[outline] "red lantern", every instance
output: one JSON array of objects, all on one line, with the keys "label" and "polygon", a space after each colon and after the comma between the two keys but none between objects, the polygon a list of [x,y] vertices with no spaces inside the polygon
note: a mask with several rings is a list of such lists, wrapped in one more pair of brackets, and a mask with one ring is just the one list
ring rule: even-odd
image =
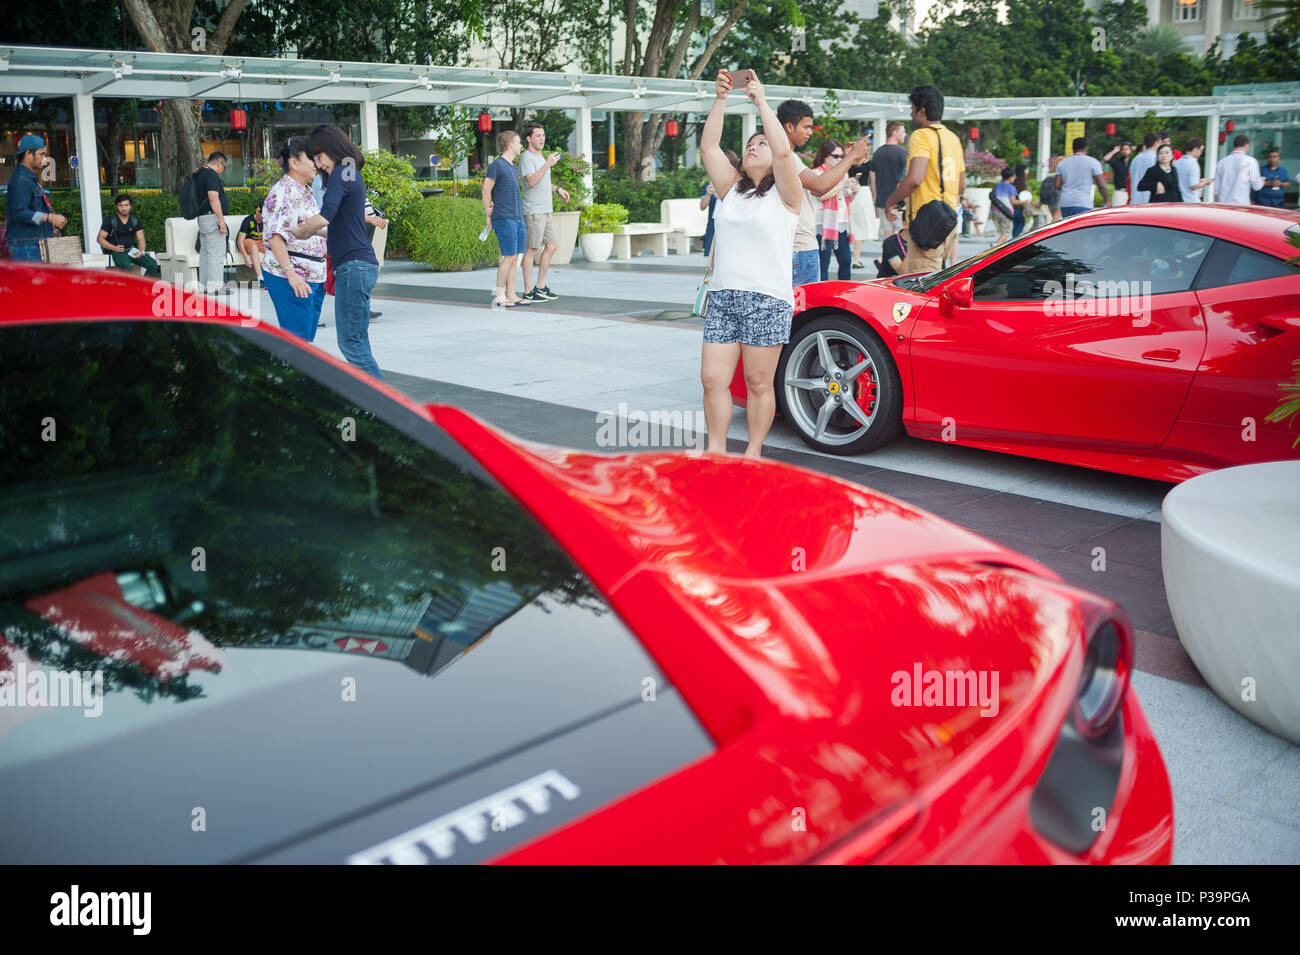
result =
[{"label": "red lantern", "polygon": [[246,110],[242,109],[232,109],[230,112],[230,125],[232,130],[245,130],[247,127],[247,121]]},{"label": "red lantern", "polygon": [[969,131],[969,137],[971,141],[978,141],[980,137],[980,131],[978,126],[972,126]]},{"label": "red lantern", "polygon": [[678,121],[671,119],[666,122],[666,137],[675,138],[678,134],[679,130]]},{"label": "red lantern", "polygon": [[1233,120],[1230,119],[1225,122],[1225,129],[1227,133],[1232,133],[1235,128],[1235,124]]},{"label": "red lantern", "polygon": [[1218,135],[1218,142],[1223,145],[1226,141],[1227,133],[1221,130]]},{"label": "red lantern", "polygon": [[1028,158],[1030,155],[1030,150],[1027,146],[1023,148],[1023,152],[1022,154],[1024,158]]},{"label": "red lantern", "polygon": [[1116,124],[1112,122],[1105,125],[1105,133],[1107,136],[1111,136],[1115,135],[1116,131]]},{"label": "red lantern", "polygon": [[483,112],[478,115],[477,124],[477,128],[479,132],[486,133],[490,132],[492,128],[492,118],[489,112]]}]

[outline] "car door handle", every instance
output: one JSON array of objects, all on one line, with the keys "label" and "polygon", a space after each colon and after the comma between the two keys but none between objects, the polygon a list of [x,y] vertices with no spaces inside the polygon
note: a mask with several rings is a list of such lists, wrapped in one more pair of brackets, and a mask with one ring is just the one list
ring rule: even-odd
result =
[{"label": "car door handle", "polygon": [[1142,358],[1147,360],[1167,362],[1177,361],[1181,353],[1179,349],[1171,348],[1165,348],[1148,351],[1142,354]]}]

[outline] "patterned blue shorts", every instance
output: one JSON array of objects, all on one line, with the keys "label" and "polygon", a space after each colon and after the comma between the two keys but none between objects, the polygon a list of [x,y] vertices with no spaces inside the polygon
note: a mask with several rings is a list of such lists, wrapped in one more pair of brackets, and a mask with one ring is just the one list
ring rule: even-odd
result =
[{"label": "patterned blue shorts", "polygon": [[793,310],[791,304],[762,293],[733,289],[720,289],[708,291],[704,335],[703,342],[721,344],[741,343],[746,345],[762,347],[784,345],[788,343],[792,324]]}]

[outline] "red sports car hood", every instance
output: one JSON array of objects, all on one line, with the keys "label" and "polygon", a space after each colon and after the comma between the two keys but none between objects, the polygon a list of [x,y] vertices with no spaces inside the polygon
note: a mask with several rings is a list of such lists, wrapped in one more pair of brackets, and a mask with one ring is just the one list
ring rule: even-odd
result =
[{"label": "red sports car hood", "polygon": [[[1051,571],[947,522],[873,491],[787,465],[732,457],[644,454],[613,457],[510,442],[458,409],[433,407],[434,418],[488,467],[569,549],[677,685],[721,748],[705,767],[677,774],[644,796],[690,799],[686,786],[719,776],[756,780],[753,800],[737,791],[736,819],[770,814],[773,858],[808,854],[808,840],[791,839],[787,796],[777,805],[757,793],[788,792],[788,799],[835,801],[818,807],[819,819],[836,818],[836,831],[889,808],[932,783],[943,786],[996,745],[1024,746],[1016,760],[1021,772],[1047,757],[1072,698],[1087,596],[1058,583]],[[754,829],[713,818],[708,825],[735,825],[737,839],[754,839]],[[613,807],[590,821],[614,826]],[[844,785],[825,789],[827,772],[843,777]],[[1022,734],[1011,744],[1008,726]]]}]

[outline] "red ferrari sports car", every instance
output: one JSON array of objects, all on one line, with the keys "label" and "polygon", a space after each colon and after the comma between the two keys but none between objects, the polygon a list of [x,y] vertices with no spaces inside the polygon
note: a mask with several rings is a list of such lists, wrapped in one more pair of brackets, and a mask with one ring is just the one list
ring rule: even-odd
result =
[{"label": "red ferrari sports car", "polygon": [[[1287,239],[1300,236],[1300,218],[1295,211],[1213,205],[1158,204],[1103,209],[1060,221],[932,274],[855,282],[825,282],[799,288],[792,334],[776,372],[777,409],[806,444],[822,452],[852,454],[875,450],[904,429],[912,436],[1174,482],[1220,467],[1293,458],[1296,432],[1265,419],[1284,397],[1278,385],[1293,378],[1292,362],[1300,357],[1300,267],[1288,261],[1298,251]],[[746,399],[743,376],[739,368],[731,390],[739,405]]]},{"label": "red ferrari sports car", "polygon": [[173,299],[134,277],[49,267],[1,265],[0,286],[0,861],[7,863],[873,862],[1168,863],[1172,855],[1172,793],[1161,755],[1131,685],[1133,629],[1120,607],[1066,585],[1046,568],[921,511],[858,486],[778,463],[667,454],[607,456],[518,442],[453,407],[420,405],[275,328],[234,318],[168,316]]}]

